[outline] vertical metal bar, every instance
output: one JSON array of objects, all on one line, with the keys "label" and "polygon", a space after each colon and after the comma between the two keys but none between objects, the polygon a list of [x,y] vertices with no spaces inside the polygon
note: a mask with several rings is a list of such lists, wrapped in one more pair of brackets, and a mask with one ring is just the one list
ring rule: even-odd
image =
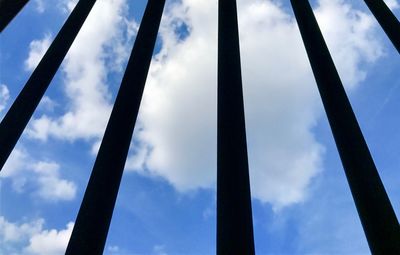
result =
[{"label": "vertical metal bar", "polygon": [[318,87],[333,134],[360,219],[371,250],[373,254],[400,254],[400,226],[370,153],[340,79],[309,3],[307,0],[291,0],[292,5],[309,59]]},{"label": "vertical metal bar", "polygon": [[218,35],[218,130],[217,189],[217,254],[254,254],[254,244],[249,173],[247,151],[242,83],[237,15],[236,0],[219,0]]},{"label": "vertical metal bar", "polygon": [[54,76],[91,10],[97,0],[80,0],[70,15],[58,34],[36,68],[0,124],[0,168],[1,170],[29,121]]},{"label": "vertical metal bar", "polygon": [[400,54],[400,23],[395,16],[388,7],[383,0],[364,0],[366,4],[377,20],[391,41]]},{"label": "vertical metal bar", "polygon": [[16,15],[18,14],[29,0],[0,0],[0,32],[2,32]]},{"label": "vertical metal bar", "polygon": [[123,172],[124,167],[142,96],[150,64],[165,3],[165,0],[149,0],[139,29],[131,55],[104,135],[92,172],[75,224],[67,249],[66,254],[74,255],[77,254],[102,254],[111,220]]}]

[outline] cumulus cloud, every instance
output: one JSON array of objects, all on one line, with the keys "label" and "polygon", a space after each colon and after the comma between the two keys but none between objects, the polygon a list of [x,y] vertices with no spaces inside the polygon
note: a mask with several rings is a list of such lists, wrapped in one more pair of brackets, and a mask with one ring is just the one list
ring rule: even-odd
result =
[{"label": "cumulus cloud", "polygon": [[25,61],[25,69],[29,71],[34,70],[46,52],[49,47],[51,43],[51,36],[50,34],[46,34],[42,39],[32,41],[29,46],[29,53],[28,57]]},{"label": "cumulus cloud", "polygon": [[32,236],[29,241],[29,246],[24,250],[31,254],[50,255],[59,255],[64,254],[66,248],[71,235],[73,229],[74,223],[71,222],[67,224],[66,229],[58,230],[54,229],[48,230],[44,230]]},{"label": "cumulus cloud", "polygon": [[[63,68],[65,93],[69,101],[63,116],[54,118],[44,115],[37,119],[33,120],[28,132],[31,137],[44,140],[51,136],[60,139],[72,140],[79,139],[91,140],[102,136],[111,110],[111,95],[108,88],[107,79],[112,71],[121,71],[121,66],[129,55],[129,47],[136,32],[136,23],[125,18],[128,7],[125,0],[105,0],[97,2],[67,55]],[[67,2],[72,6],[74,1]]]},{"label": "cumulus cloud", "polygon": [[72,182],[65,180],[59,178],[59,171],[60,167],[57,163],[51,162],[38,162],[33,165],[33,169],[38,175],[37,181],[40,187],[38,191],[39,196],[48,200],[70,200],[74,199],[76,192],[76,185]]},{"label": "cumulus cloud", "polygon": [[45,220],[41,219],[35,220],[31,222],[19,224],[8,222],[4,217],[0,216],[0,240],[2,240],[2,243],[15,242],[19,242],[24,239],[35,234],[36,233],[40,232],[43,226]]},{"label": "cumulus cloud", "polygon": [[[207,188],[212,185],[215,179],[216,131],[216,97],[215,93],[216,75],[216,17],[215,6],[198,1],[191,1],[189,7],[186,1],[184,5],[176,5],[166,13],[160,30],[163,45],[161,51],[153,61],[149,75],[140,111],[139,119],[143,127],[134,135],[140,140],[137,144],[138,155],[146,155],[146,167],[137,170],[143,174],[147,169],[151,174],[164,177],[179,190],[183,191],[200,187]],[[191,34],[187,37],[182,39],[179,32],[183,25]]]},{"label": "cumulus cloud", "polygon": [[316,16],[321,28],[323,34],[332,53],[333,58],[343,81],[348,88],[352,88],[366,78],[366,71],[360,68],[359,65],[364,62],[373,62],[381,55],[383,50],[373,31],[375,22],[374,17],[363,12],[354,9],[348,4],[341,0],[329,1],[331,0],[320,0],[320,6],[316,12]]},{"label": "cumulus cloud", "polygon": [[18,192],[22,192],[28,177],[23,174],[23,173],[27,168],[26,169],[26,164],[28,156],[27,153],[19,149],[14,149],[10,155],[10,156],[6,162],[2,170],[2,174],[0,177],[0,179],[5,178],[10,178],[12,182],[13,189]]},{"label": "cumulus cloud", "polygon": [[[295,20],[284,8],[273,1],[238,1],[245,107],[247,126],[252,195],[263,202],[270,202],[277,208],[304,200],[311,180],[322,168],[324,147],[316,140],[313,130],[321,115],[321,106],[312,74]],[[136,133],[132,168],[140,173],[164,177],[179,191],[212,187],[216,177],[216,86],[217,5],[193,0],[185,0],[169,9],[164,18],[161,30],[162,48],[152,64],[141,107],[140,118],[141,128]],[[366,76],[361,64],[373,62],[382,54],[382,50],[374,35],[374,29],[371,17],[343,2],[321,0],[315,10],[344,82],[348,88],[353,88]],[[190,32],[182,39],[182,29]]]},{"label": "cumulus cloud", "polygon": [[49,229],[51,230],[44,229],[44,219],[38,219],[30,222],[18,223],[9,222],[5,217],[0,217],[0,238],[2,245],[0,248],[0,252],[4,252],[4,254],[26,254],[33,255],[37,254],[44,255],[55,255],[64,254],[69,239],[74,225],[72,222],[68,223],[65,229],[58,230],[56,229]]},{"label": "cumulus cloud", "polygon": [[27,184],[33,184],[35,188],[34,194],[47,201],[66,201],[73,200],[76,194],[77,188],[75,183],[61,178],[59,173],[60,166],[54,162],[33,160],[24,150],[18,149],[14,149],[4,167],[0,178],[5,179],[10,179],[14,190],[20,193],[24,192]]},{"label": "cumulus cloud", "polygon": [[10,96],[10,94],[8,88],[5,84],[0,84],[0,114],[3,111],[6,106],[7,103]]},{"label": "cumulus cloud", "polygon": [[[315,136],[313,130],[322,114],[320,100],[295,20],[289,11],[275,1],[240,1],[238,3],[246,119],[247,123],[250,171],[253,196],[263,202],[270,202],[277,208],[303,201],[307,195],[307,189],[313,177],[322,170],[324,149]],[[210,3],[196,0],[183,0],[172,3],[165,11],[160,32],[162,43],[159,52],[153,59],[139,115],[139,119],[126,168],[148,176],[161,176],[180,191],[214,187],[216,176],[216,138],[217,2]],[[126,2],[122,0],[106,0],[98,2],[70,51],[63,67],[65,79],[65,93],[69,101],[64,115],[56,118],[45,115],[32,121],[28,134],[34,138],[45,140],[49,137],[71,140],[84,139],[94,143],[92,153],[96,151],[111,109],[110,90],[108,79],[110,72],[120,72],[122,64],[130,53],[129,40],[137,31],[137,24],[126,19]],[[315,8],[316,15],[341,76],[347,89],[354,89],[366,76],[366,64],[372,63],[381,56],[383,51],[375,34],[373,18],[342,0],[320,0]]]},{"label": "cumulus cloud", "polygon": [[52,112],[58,105],[54,100],[47,96],[44,96],[41,100],[39,105],[38,108],[44,111]]}]

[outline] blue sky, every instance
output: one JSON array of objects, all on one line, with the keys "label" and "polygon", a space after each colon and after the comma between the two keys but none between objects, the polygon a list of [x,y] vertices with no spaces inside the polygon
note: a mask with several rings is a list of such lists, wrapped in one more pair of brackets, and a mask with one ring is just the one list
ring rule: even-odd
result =
[{"label": "blue sky", "polygon": [[[300,36],[288,1],[239,0],[238,4],[246,117],[256,250],[257,254],[369,254],[368,248],[322,106]],[[104,254],[214,254],[215,250],[216,113],[216,87],[217,1],[182,0],[167,2],[149,75]],[[98,0],[94,8],[0,176],[0,254],[63,254],[92,168],[95,156],[147,1]],[[399,56],[362,1],[336,0],[311,1],[318,20],[396,213],[400,216],[400,140],[398,110],[400,106]],[[1,34],[0,77],[0,118],[4,115],[67,17],[74,1],[32,0]],[[400,6],[395,0],[386,0],[399,18]]]}]

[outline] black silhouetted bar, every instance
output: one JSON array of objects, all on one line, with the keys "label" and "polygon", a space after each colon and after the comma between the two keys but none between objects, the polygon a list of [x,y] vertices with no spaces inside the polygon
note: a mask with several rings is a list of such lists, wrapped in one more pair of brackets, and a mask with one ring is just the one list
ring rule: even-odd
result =
[{"label": "black silhouetted bar", "polygon": [[249,175],[243,98],[240,56],[236,0],[219,0],[218,25],[218,103],[217,176],[217,254],[254,254],[254,246],[251,201]]},{"label": "black silhouetted bar", "polygon": [[77,254],[102,254],[111,220],[129,147],[131,140],[149,68],[160,22],[165,2],[165,0],[149,0],[136,39],[110,118],[93,168],[92,172],[76,221],[67,249],[66,254],[74,255]]},{"label": "black silhouetted bar", "polygon": [[395,16],[388,7],[383,0],[364,0],[367,5],[389,38],[399,53],[400,53],[400,23]]},{"label": "black silhouetted bar", "polygon": [[308,0],[291,0],[293,8],[317,84],[341,159],[359,216],[371,250],[373,254],[400,254],[400,226],[380,178],[351,106],[320,30]]},{"label": "black silhouetted bar", "polygon": [[1,33],[10,22],[22,9],[29,0],[0,0],[0,31]]},{"label": "black silhouetted bar", "polygon": [[72,12],[56,37],[16,99],[0,124],[0,169],[2,169],[6,161],[16,144],[26,126],[43,96],[69,49],[81,28],[96,1],[97,0],[80,0]]}]

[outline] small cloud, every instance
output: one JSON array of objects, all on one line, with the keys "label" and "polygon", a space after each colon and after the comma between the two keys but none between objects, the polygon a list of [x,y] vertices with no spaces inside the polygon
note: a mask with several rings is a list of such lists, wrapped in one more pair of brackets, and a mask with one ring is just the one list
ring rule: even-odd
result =
[{"label": "small cloud", "polygon": [[215,209],[210,207],[207,207],[203,212],[203,214],[202,212],[203,220],[207,220],[215,216]]},{"label": "small cloud", "polygon": [[73,222],[69,222],[64,229],[59,230],[55,229],[44,229],[45,220],[41,218],[26,222],[21,223],[8,221],[5,217],[0,216],[0,242],[2,245],[0,251],[6,254],[52,255],[59,255],[64,254],[66,248],[72,232],[74,224]]},{"label": "small cloud", "polygon": [[52,122],[50,118],[46,115],[42,115],[40,118],[35,120],[31,122],[26,131],[28,136],[31,138],[37,139],[43,141],[47,141],[48,137],[48,132],[54,124]]},{"label": "small cloud", "polygon": [[36,161],[33,159],[22,149],[14,149],[4,167],[1,178],[7,178],[11,180],[13,189],[19,193],[24,193],[26,184],[30,183],[34,184],[35,189],[34,194],[47,201],[69,201],[74,199],[76,195],[77,187],[75,183],[61,178],[59,173],[60,165],[54,162],[44,161]]},{"label": "small cloud", "polygon": [[36,11],[41,14],[41,13],[45,13],[43,12],[47,9],[46,8],[44,0],[35,0],[34,2],[36,5]]},{"label": "small cloud", "polygon": [[25,168],[28,156],[26,152],[24,150],[16,148],[12,152],[5,164],[2,170],[2,174],[0,178],[4,178],[11,177],[19,175],[21,171]]},{"label": "small cloud", "polygon": [[52,162],[44,162],[43,161],[36,163],[33,167],[34,170],[39,176],[37,181],[39,185],[38,195],[43,198],[50,201],[67,200],[72,200],[75,198],[77,187],[73,182],[62,179],[59,178],[59,170],[60,166],[56,163]]},{"label": "small cloud", "polygon": [[153,248],[153,252],[157,255],[168,255],[165,251],[165,245],[155,245]]},{"label": "small cloud", "polygon": [[107,250],[111,253],[116,253],[120,251],[120,250],[119,246],[108,246]]},{"label": "small cloud", "polygon": [[19,225],[15,223],[12,223],[6,220],[4,217],[0,216],[0,237],[1,243],[15,243],[20,242],[32,235],[41,231],[45,220],[41,219],[35,220],[31,222],[25,223]]},{"label": "small cloud", "polygon": [[25,68],[28,72],[34,70],[39,63],[49,47],[51,43],[51,36],[50,34],[46,34],[44,38],[40,40],[35,40],[30,43],[29,48],[30,49],[28,57],[25,61]]},{"label": "small cloud", "polygon": [[126,160],[125,169],[129,171],[142,171],[145,167],[146,158],[149,152],[148,153],[148,148],[140,145],[140,143],[138,147],[135,144],[131,144],[130,149],[131,147],[130,151],[133,152]]},{"label": "small cloud", "polygon": [[29,242],[29,246],[25,248],[25,252],[26,251],[32,254],[49,255],[55,255],[64,254],[66,248],[72,232],[74,224],[75,223],[71,222],[67,224],[66,228],[59,231],[55,229],[47,230],[43,230],[40,232],[35,234],[30,238]]},{"label": "small cloud", "polygon": [[49,97],[48,96],[44,96],[41,100],[39,105],[38,107],[42,110],[50,112],[54,111],[54,109],[57,105],[57,103]]},{"label": "small cloud", "polygon": [[97,140],[97,141],[92,144],[91,151],[90,150],[91,155],[96,156],[100,148],[102,140],[100,139]]},{"label": "small cloud", "polygon": [[72,11],[75,7],[78,1],[79,0],[63,0],[60,5],[60,7],[61,11],[67,14],[72,12]]},{"label": "small cloud", "polygon": [[8,88],[5,84],[1,84],[0,87],[0,112],[2,112],[5,108],[9,99],[10,95]]}]

